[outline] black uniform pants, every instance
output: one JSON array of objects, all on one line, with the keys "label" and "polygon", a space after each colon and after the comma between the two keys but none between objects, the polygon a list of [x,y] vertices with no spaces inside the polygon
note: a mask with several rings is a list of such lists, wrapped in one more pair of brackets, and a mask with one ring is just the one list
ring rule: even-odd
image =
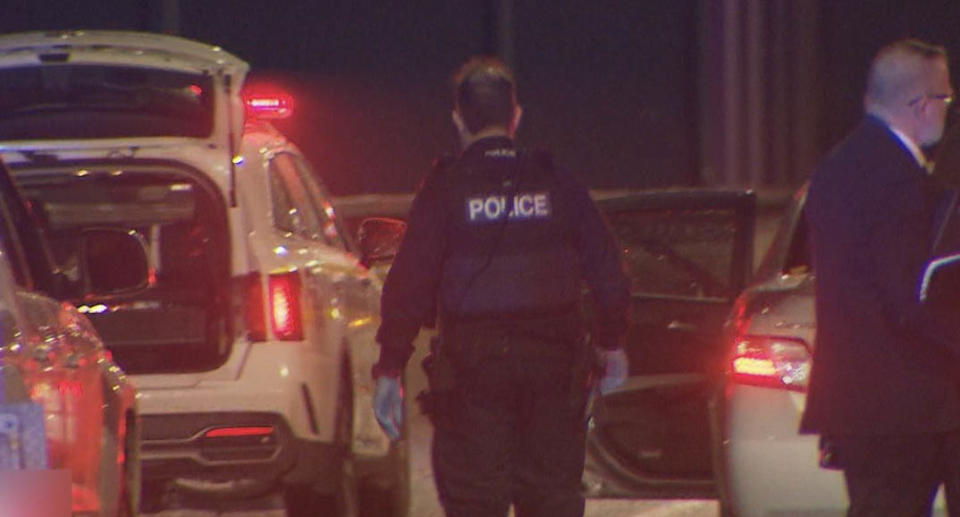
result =
[{"label": "black uniform pants", "polygon": [[937,489],[942,484],[945,488],[949,515],[960,515],[960,430],[945,433],[881,436],[850,436],[835,438],[842,463],[850,504],[847,515],[851,517],[870,516],[912,517],[929,516]]},{"label": "black uniform pants", "polygon": [[556,348],[556,343],[543,343],[529,338],[505,336],[484,338],[475,338],[486,352],[475,354],[474,360],[457,368],[456,384],[436,418],[432,452],[434,473],[440,501],[448,517],[505,517],[512,502],[517,517],[581,517],[585,508],[581,493],[581,478],[584,466],[585,428],[583,401],[571,396],[576,357],[571,352],[542,354],[545,345]]}]

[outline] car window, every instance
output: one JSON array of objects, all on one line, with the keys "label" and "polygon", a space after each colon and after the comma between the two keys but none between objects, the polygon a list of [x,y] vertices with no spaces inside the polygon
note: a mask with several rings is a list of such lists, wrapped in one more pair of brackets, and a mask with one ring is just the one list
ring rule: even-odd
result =
[{"label": "car window", "polygon": [[293,219],[289,221],[293,229],[286,229],[306,238],[315,239],[322,234],[320,220],[316,209],[307,196],[306,189],[299,175],[293,155],[286,153],[279,153],[270,160],[270,174],[282,185],[285,192],[284,207]]},{"label": "car window", "polygon": [[783,270],[784,273],[802,273],[812,271],[812,264],[810,254],[808,229],[805,215],[801,211],[794,227],[794,231],[785,262]]},{"label": "car window", "polygon": [[322,241],[327,244],[343,248],[343,243],[331,216],[332,208],[328,211],[324,208],[329,206],[312,177],[312,173],[302,160],[290,153],[279,153],[271,159],[269,167],[274,201],[275,224],[281,229],[292,232],[304,238]]},{"label": "car window", "polygon": [[302,234],[306,231],[302,226],[299,214],[286,185],[282,180],[279,174],[274,172],[272,168],[269,176],[270,182],[273,219],[273,223],[276,228],[286,232],[298,234]]},{"label": "car window", "polygon": [[0,69],[0,139],[6,140],[172,136],[206,137],[213,131],[213,80],[209,74],[192,73],[143,67],[44,63],[46,64]]},{"label": "car window", "polygon": [[297,157],[296,162],[298,173],[311,203],[316,209],[320,224],[320,231],[329,244],[346,249],[346,244],[333,207],[330,201],[331,198],[319,178],[304,159]]},{"label": "car window", "polygon": [[735,295],[734,276],[738,234],[737,213],[732,209],[680,209],[630,212],[614,214],[610,217],[610,223],[623,249],[634,293],[653,295],[704,298],[725,298]]},{"label": "car window", "polygon": [[39,240],[41,236],[35,227],[42,222],[31,218],[23,200],[3,166],[0,166],[0,221],[0,251],[6,252],[13,277],[18,285],[28,288],[37,287],[50,288],[43,285],[45,281],[35,285],[34,280],[41,280],[35,277],[31,267],[38,271],[50,262],[48,251]]},{"label": "car window", "polygon": [[8,257],[14,281],[19,285],[25,287],[30,285],[30,280],[29,262],[25,260],[24,251],[20,247],[15,245],[17,241],[13,237],[15,234],[15,229],[11,227],[12,219],[9,209],[10,206],[5,198],[3,202],[0,206],[0,217],[2,217],[2,224],[0,224],[0,253],[4,253]]},{"label": "car window", "polygon": [[804,210],[806,195],[806,184],[794,193],[793,197],[783,211],[775,235],[760,264],[753,281],[764,282],[784,274],[803,274],[812,270],[808,230]]},{"label": "car window", "polygon": [[[14,289],[9,288],[15,280],[12,274],[12,265],[4,253],[0,258],[0,348],[4,348],[19,342],[19,334],[27,330],[22,324],[18,317]],[[0,401],[4,394],[0,391]]]}]

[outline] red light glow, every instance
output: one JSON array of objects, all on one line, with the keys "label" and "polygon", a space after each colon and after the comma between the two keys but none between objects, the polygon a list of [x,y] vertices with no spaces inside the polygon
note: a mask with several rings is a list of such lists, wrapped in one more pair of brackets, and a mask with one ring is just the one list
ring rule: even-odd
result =
[{"label": "red light glow", "polygon": [[266,93],[244,92],[243,98],[246,109],[247,116],[253,119],[282,119],[290,117],[293,113],[294,103],[292,96],[282,92]]},{"label": "red light glow", "polygon": [[272,434],[274,432],[274,428],[269,426],[264,426],[260,427],[239,427],[221,428],[213,429],[205,433],[203,437],[212,438],[234,437],[249,436],[264,436]]},{"label": "red light glow", "polygon": [[810,365],[810,353],[805,343],[796,339],[766,336],[744,336],[739,338],[734,348],[730,364],[734,379],[737,383],[799,391],[805,390],[809,375]]},{"label": "red light glow", "polygon": [[733,369],[736,374],[771,377],[775,376],[777,372],[772,360],[767,359],[744,357],[739,357],[733,360]]},{"label": "red light glow", "polygon": [[278,339],[288,341],[298,341],[303,339],[302,314],[300,300],[301,283],[298,271],[288,272],[289,273],[271,274],[269,281],[269,293],[271,320],[274,333]]}]

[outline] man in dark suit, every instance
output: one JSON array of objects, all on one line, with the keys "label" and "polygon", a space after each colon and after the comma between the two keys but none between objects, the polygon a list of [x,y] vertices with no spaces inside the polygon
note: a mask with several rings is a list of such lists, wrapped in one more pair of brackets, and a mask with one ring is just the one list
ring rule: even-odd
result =
[{"label": "man in dark suit", "polygon": [[[938,486],[960,479],[960,391],[955,373],[960,362],[960,342],[953,336],[936,330],[916,297],[920,275],[931,251],[939,192],[929,176],[923,149],[939,141],[953,93],[944,49],[913,40],[900,40],[881,49],[872,62],[864,98],[865,118],[821,163],[811,178],[805,213],[810,227],[816,286],[817,335],[807,405],[801,421],[801,432],[821,434],[821,461],[827,466],[843,469],[850,502],[848,516],[928,515]],[[955,502],[948,490],[948,505],[959,512]]]}]

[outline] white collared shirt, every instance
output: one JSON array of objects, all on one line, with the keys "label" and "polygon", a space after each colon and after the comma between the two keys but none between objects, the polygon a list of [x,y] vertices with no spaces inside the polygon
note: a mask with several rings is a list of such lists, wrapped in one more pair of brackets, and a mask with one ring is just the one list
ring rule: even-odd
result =
[{"label": "white collared shirt", "polygon": [[894,127],[888,125],[887,126],[894,135],[898,138],[911,154],[920,167],[924,169],[928,174],[931,172],[924,154],[920,147],[908,136]]}]

